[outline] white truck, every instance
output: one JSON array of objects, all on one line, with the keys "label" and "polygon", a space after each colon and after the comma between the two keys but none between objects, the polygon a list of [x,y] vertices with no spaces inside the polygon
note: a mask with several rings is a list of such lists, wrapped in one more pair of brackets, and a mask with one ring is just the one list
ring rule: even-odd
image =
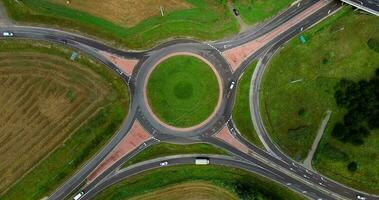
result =
[{"label": "white truck", "polygon": [[206,165],[210,163],[208,158],[196,158],[195,160],[195,164],[198,165]]},{"label": "white truck", "polygon": [[84,191],[81,191],[81,192],[76,195],[75,195],[73,199],[75,200],[79,200],[84,194]]}]

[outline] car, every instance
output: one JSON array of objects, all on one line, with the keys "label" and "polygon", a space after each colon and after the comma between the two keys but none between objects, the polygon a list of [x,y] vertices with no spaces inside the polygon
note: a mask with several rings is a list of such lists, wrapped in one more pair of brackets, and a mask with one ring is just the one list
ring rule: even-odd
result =
[{"label": "car", "polygon": [[233,14],[234,12],[235,16],[239,16],[239,13],[237,9],[235,8],[233,8]]},{"label": "car", "polygon": [[358,200],[366,200],[367,198],[363,196],[359,195],[356,196]]},{"label": "car", "polygon": [[168,162],[166,161],[162,162],[161,161],[160,166],[167,166],[168,164]]},{"label": "car", "polygon": [[75,200],[79,200],[84,194],[84,191],[81,191],[81,192],[76,195],[75,195],[73,199]]},{"label": "car", "polygon": [[230,90],[232,90],[234,88],[235,84],[235,82],[233,80],[230,85]]},{"label": "car", "polygon": [[4,32],[1,34],[5,37],[12,37],[15,35],[11,32],[6,32],[8,31]]}]

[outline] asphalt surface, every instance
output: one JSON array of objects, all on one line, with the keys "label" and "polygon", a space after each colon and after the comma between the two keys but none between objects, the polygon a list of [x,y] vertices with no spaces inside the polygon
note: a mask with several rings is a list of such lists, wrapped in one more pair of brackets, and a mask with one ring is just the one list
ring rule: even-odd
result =
[{"label": "asphalt surface", "polygon": [[[125,51],[113,48],[103,43],[79,35],[53,29],[25,26],[0,26],[0,31],[9,31],[14,33],[14,37],[54,42],[69,46],[86,54],[110,68],[121,77],[129,88],[131,96],[131,103],[129,112],[120,129],[100,152],[90,160],[65,183],[50,195],[49,199],[64,199],[83,189],[86,193],[86,199],[118,181],[140,172],[158,167],[159,161],[147,162],[125,170],[118,170],[120,165],[149,146],[162,141],[181,143],[206,142],[220,147],[232,153],[236,157],[228,158],[211,157],[211,163],[244,169],[269,178],[312,199],[354,199],[359,192],[335,182],[305,168],[293,161],[280,151],[270,139],[263,125],[259,112],[259,107],[254,106],[254,124],[262,139],[268,146],[267,152],[252,145],[238,134],[234,134],[235,137],[250,148],[251,152],[246,154],[212,137],[216,133],[227,123],[228,127],[232,128],[233,124],[230,118],[235,98],[235,89],[229,90],[230,81],[237,81],[252,60],[262,57],[262,62],[255,72],[254,94],[253,98],[257,98],[259,94],[259,86],[266,64],[277,49],[287,41],[309,27],[313,25],[340,7],[341,2],[332,2],[274,39],[251,56],[233,73],[222,56],[222,51],[241,45],[257,38],[269,32],[315,3],[318,0],[304,0],[291,7],[274,18],[228,40],[205,44],[189,40],[174,40],[160,45],[148,51],[140,52]],[[190,132],[176,132],[166,128],[153,119],[151,115],[147,110],[142,98],[143,84],[148,71],[156,61],[168,54],[182,51],[190,52],[200,55],[216,66],[217,70],[223,81],[223,91],[222,104],[216,115],[210,122],[199,128]],[[113,165],[100,176],[95,179],[91,184],[85,185],[86,178],[91,173],[122,139],[127,133],[136,119],[154,138],[142,145]],[[119,74],[119,69],[98,51],[104,51],[124,57],[139,60],[132,75]],[[194,162],[194,156],[190,157],[170,158],[170,164],[189,164]],[[379,199],[371,196],[367,199]]]},{"label": "asphalt surface", "polygon": [[341,0],[341,1],[351,5],[358,8],[375,15],[378,16],[379,16],[379,0]]}]

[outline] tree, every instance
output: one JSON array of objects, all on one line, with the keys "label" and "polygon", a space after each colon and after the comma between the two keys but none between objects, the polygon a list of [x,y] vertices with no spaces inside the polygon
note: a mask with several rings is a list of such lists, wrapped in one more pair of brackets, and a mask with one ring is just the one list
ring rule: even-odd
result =
[{"label": "tree", "polygon": [[347,166],[347,169],[352,172],[355,172],[356,171],[358,167],[356,162],[354,161],[350,162]]}]

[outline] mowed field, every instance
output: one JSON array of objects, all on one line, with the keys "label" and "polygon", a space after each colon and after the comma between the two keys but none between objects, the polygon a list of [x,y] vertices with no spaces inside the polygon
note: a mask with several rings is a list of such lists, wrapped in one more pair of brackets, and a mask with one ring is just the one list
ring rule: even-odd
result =
[{"label": "mowed field", "polygon": [[[336,122],[343,121],[346,110],[336,105],[335,92],[341,79],[345,79],[355,81],[372,79],[379,64],[379,53],[369,47],[368,43],[369,39],[379,39],[379,22],[376,16],[357,13],[347,6],[334,15],[304,33],[307,42],[303,45],[297,37],[292,40],[271,60],[263,78],[260,100],[262,116],[269,134],[282,150],[292,157],[301,160],[305,158],[315,138],[326,111],[330,110],[332,113],[324,134],[316,152],[312,165],[321,173],[352,187],[372,193],[379,193],[379,139],[378,130],[372,130],[369,136],[364,139],[364,144],[359,146],[337,140],[331,133]],[[353,161],[359,164],[356,172],[348,171],[347,165]]]},{"label": "mowed field", "polygon": [[259,22],[264,20],[273,16],[285,8],[289,7],[295,0],[234,0],[233,3],[235,7],[239,10],[240,14],[244,21],[251,24]]},{"label": "mowed field", "polygon": [[147,96],[150,107],[157,117],[167,124],[178,127],[189,127],[194,126],[204,121],[212,114],[216,107],[219,97],[220,92],[218,81],[214,72],[209,65],[199,59],[192,56],[174,56],[163,61],[152,71],[147,84]]},{"label": "mowed field", "polygon": [[164,13],[168,13],[177,10],[185,9],[189,9],[193,6],[185,0],[137,0],[139,1],[132,0],[113,0],[109,1],[99,0],[70,0],[68,5],[66,0],[50,0],[51,2],[60,4],[65,6],[71,8],[82,11],[107,20],[114,23],[119,24],[130,27],[137,24],[143,20],[153,16],[161,15],[161,6]]},{"label": "mowed field", "polygon": [[[69,60],[70,51],[56,46],[44,43],[20,41],[0,41],[0,162],[0,191],[1,195],[19,180],[20,184],[27,173],[37,175],[32,171],[39,168],[47,156],[52,157],[56,156],[62,161],[68,160],[73,167],[80,165],[92,150],[83,150],[89,142],[81,143],[79,139],[71,147],[67,138],[73,139],[83,132],[83,128],[88,130],[87,137],[91,143],[96,135],[96,126],[90,127],[88,123],[90,119],[99,118],[102,109],[117,105],[120,115],[109,115],[110,120],[122,121],[128,106],[127,92],[124,88],[126,95],[122,93],[120,101],[115,99],[120,91],[106,79],[112,77],[111,72],[100,69],[101,72],[94,70],[98,65],[81,56],[74,62]],[[43,183],[45,178],[57,168],[66,167],[60,163],[55,163],[51,162],[47,164],[51,170],[40,175],[39,184]],[[77,151],[70,154],[57,156],[56,152],[63,144],[67,145]],[[108,127],[110,132],[101,137],[105,139],[113,134],[118,125]],[[25,192],[36,186],[32,184],[18,192]],[[59,174],[59,170],[52,177],[61,176],[60,181],[64,179],[66,175]],[[98,138],[98,144],[105,142]],[[101,73],[107,74],[107,78],[103,77]],[[10,198],[19,199],[17,195]],[[58,182],[52,182],[53,187]],[[106,127],[109,122],[104,121]],[[125,103],[124,108],[119,106]],[[79,156],[81,160],[76,160]]]},{"label": "mowed field", "polygon": [[184,200],[238,200],[239,198],[234,194],[224,189],[208,183],[204,182],[189,182],[181,184],[162,189],[146,194],[136,197],[129,199],[132,200],[179,200],[177,199]]}]

